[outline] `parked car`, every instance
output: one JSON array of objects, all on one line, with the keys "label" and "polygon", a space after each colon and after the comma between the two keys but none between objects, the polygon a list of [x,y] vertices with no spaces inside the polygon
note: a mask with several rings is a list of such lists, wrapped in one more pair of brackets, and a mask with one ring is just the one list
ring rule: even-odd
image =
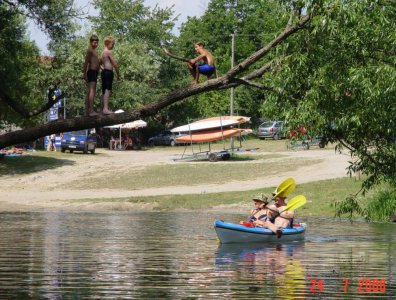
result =
[{"label": "parked car", "polygon": [[285,137],[284,122],[282,121],[268,121],[261,124],[258,129],[258,137],[261,139],[267,138],[271,138],[275,140],[280,139]]},{"label": "parked car", "polygon": [[87,154],[89,150],[94,155],[97,144],[97,136],[93,129],[89,130],[84,130],[69,132],[64,133],[61,140],[61,152],[68,150],[72,153],[75,151],[82,151]]},{"label": "parked car", "polygon": [[149,138],[148,143],[150,146],[161,145],[166,145],[175,146],[176,144],[176,138],[178,135],[168,130],[164,131],[153,137]]}]

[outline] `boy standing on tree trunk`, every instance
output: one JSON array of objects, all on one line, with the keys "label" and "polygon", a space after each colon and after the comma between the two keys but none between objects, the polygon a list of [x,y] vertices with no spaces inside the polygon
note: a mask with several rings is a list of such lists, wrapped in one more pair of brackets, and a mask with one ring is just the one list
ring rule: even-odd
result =
[{"label": "boy standing on tree trunk", "polygon": [[117,81],[121,81],[120,77],[119,68],[117,62],[112,53],[112,48],[113,50],[115,44],[115,40],[110,36],[109,36],[104,39],[105,48],[102,53],[101,60],[101,65],[103,69],[101,74],[102,84],[102,114],[110,114],[113,112],[109,110],[109,99],[111,95],[113,79],[114,77],[114,70],[116,71],[117,77]]},{"label": "boy standing on tree trunk", "polygon": [[94,116],[98,114],[93,110],[96,90],[96,86],[97,80],[100,64],[99,58],[96,52],[96,48],[98,47],[99,40],[96,35],[92,35],[90,39],[90,45],[86,53],[83,71],[83,77],[86,82],[88,88],[85,104],[85,112],[86,116]]}]

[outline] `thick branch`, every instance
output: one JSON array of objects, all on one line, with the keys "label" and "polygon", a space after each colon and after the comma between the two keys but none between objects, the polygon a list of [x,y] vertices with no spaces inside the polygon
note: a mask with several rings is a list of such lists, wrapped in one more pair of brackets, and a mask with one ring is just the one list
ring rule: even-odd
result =
[{"label": "thick branch", "polygon": [[232,69],[223,76],[216,79],[209,80],[203,83],[191,85],[173,92],[167,95],[162,97],[157,101],[149,104],[139,109],[129,112],[104,116],[103,115],[92,117],[81,117],[73,119],[59,120],[50,122],[44,125],[39,125],[34,127],[5,134],[0,136],[0,148],[23,142],[36,140],[38,138],[46,136],[53,133],[67,132],[89,128],[107,126],[117,124],[121,124],[156,114],[160,110],[176,102],[194,95],[213,90],[217,90],[226,87],[237,86],[256,77],[260,76],[269,69],[270,65],[268,64],[246,76],[239,81],[234,81],[234,77],[266,55],[269,51],[300,29],[310,20],[310,16],[306,16],[295,25],[287,28],[265,47],[255,53]]},{"label": "thick branch", "polygon": [[3,102],[12,108],[12,109],[23,117],[28,118],[35,116],[46,111],[50,108],[57,102],[65,96],[66,95],[62,94],[54,99],[50,98],[48,100],[46,104],[39,108],[28,111],[20,102],[13,99],[7,95],[7,94],[0,90],[0,101]]},{"label": "thick branch", "polygon": [[304,27],[311,19],[313,15],[306,15],[298,22],[294,25],[285,27],[285,30],[281,33],[267,45],[259,50],[249,57],[242,62],[237,65],[223,76],[229,79],[234,77],[238,74],[245,70],[251,65],[256,62],[267,54],[274,48],[289,37],[291,35],[295,33]]},{"label": "thick branch", "polygon": [[187,62],[191,61],[190,60],[190,59],[178,56],[172,53],[165,48],[162,48],[165,54],[170,57],[180,61]]},{"label": "thick branch", "polygon": [[167,95],[162,97],[157,101],[149,104],[139,109],[128,112],[116,114],[95,116],[96,117],[80,117],[72,119],[68,119],[52,121],[46,124],[41,125],[0,135],[0,149],[12,145],[28,141],[32,141],[50,134],[64,132],[79,130],[89,128],[100,127],[124,123],[154,115],[160,110],[176,102],[194,95],[207,91],[218,89],[222,84],[219,77],[219,79],[212,80],[199,84],[189,86],[175,91]]}]

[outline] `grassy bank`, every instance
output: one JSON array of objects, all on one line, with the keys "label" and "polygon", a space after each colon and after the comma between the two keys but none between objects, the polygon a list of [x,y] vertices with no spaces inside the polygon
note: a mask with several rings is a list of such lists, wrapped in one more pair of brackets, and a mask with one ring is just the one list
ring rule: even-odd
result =
[{"label": "grassy bank", "polygon": [[35,152],[34,155],[26,155],[19,157],[4,157],[0,162],[0,176],[19,175],[25,174],[36,173],[42,171],[51,169],[55,169],[67,165],[72,165],[76,163],[72,160],[64,158],[60,158],[59,155],[54,155],[50,152],[46,153],[41,151],[42,152]]},{"label": "grassy bank", "polygon": [[[36,185],[44,184],[43,191],[66,193],[70,190],[74,191],[73,198],[78,194],[79,190],[90,191],[111,191],[101,199],[89,199],[69,200],[78,207],[82,203],[90,202],[92,207],[102,207],[94,204],[103,204],[104,209],[117,210],[151,209],[158,210],[197,209],[225,209],[229,211],[245,213],[252,205],[251,197],[259,193],[270,194],[274,188],[267,188],[238,192],[227,192],[178,195],[168,195],[145,197],[109,198],[130,193],[113,194],[113,190],[137,190],[155,188],[170,188],[177,193],[179,187],[184,188],[183,192],[188,192],[188,187],[198,184],[204,186],[229,182],[240,185],[267,176],[279,176],[281,170],[296,170],[306,165],[316,165],[322,161],[323,156],[307,155],[296,158],[286,152],[278,153],[285,150],[285,141],[270,141],[249,140],[245,143],[245,147],[258,148],[258,150],[233,157],[229,161],[212,163],[206,161],[177,163],[173,161],[177,148],[165,147],[152,148],[139,152],[119,152],[100,151],[94,155],[84,155],[80,153],[36,152],[30,156],[3,159],[0,164],[0,176],[5,180],[3,186],[13,191],[13,185],[7,186],[7,177],[12,174],[14,180],[20,178],[26,185],[26,192],[32,185],[32,190],[36,191]],[[297,211],[300,215],[334,217],[334,203],[356,193],[360,188],[362,182],[354,178],[341,178],[330,180],[323,180],[299,185],[290,197],[300,194],[307,196],[308,203]],[[33,178],[35,181],[31,184],[32,177],[23,178],[25,174],[40,173],[49,170],[55,170]],[[45,181],[54,178],[59,179],[63,171],[64,177],[47,186]],[[371,191],[362,202],[364,206],[375,191]],[[137,155],[146,153],[151,155]],[[154,158],[154,164],[150,159]],[[71,166],[73,168],[61,168]],[[49,202],[53,199],[45,199]]]},{"label": "grassy bank", "polygon": [[[268,176],[278,174],[280,170],[287,168],[290,171],[296,170],[306,164],[312,164],[320,162],[320,160],[306,159],[295,160],[295,159],[273,155],[263,156],[243,159],[236,157],[236,160],[230,160],[225,163],[212,163],[208,162],[176,164],[156,165],[148,166],[140,169],[134,168],[126,168],[121,171],[116,169],[106,170],[107,176],[98,175],[94,172],[90,174],[84,181],[78,179],[68,184],[66,187],[76,189],[98,189],[105,186],[115,189],[134,190],[143,188],[151,188],[175,186],[181,186],[203,184],[213,184],[231,181],[237,178],[243,178],[243,180],[253,180],[264,174]],[[276,168],[274,168],[274,159],[276,159]]]},{"label": "grassy bank", "polygon": [[[77,200],[72,202],[90,202],[95,203],[110,202],[114,204],[114,209],[117,209],[117,204],[121,204],[127,202],[139,205],[148,204],[152,205],[154,209],[161,210],[190,209],[223,209],[221,208],[231,209],[236,212],[244,213],[251,207],[252,203],[251,199],[255,194],[262,193],[269,195],[274,190],[271,188],[263,189],[238,192],[230,192],[207,194],[174,195],[145,197],[135,197],[119,198],[110,200],[106,199],[91,199]],[[341,178],[339,179],[325,180],[298,185],[296,189],[290,197],[300,194],[307,196],[307,204],[302,207],[297,211],[299,215],[313,216],[334,217],[334,209],[331,205],[336,201],[341,200],[359,190],[361,183],[362,182],[354,178]]]}]

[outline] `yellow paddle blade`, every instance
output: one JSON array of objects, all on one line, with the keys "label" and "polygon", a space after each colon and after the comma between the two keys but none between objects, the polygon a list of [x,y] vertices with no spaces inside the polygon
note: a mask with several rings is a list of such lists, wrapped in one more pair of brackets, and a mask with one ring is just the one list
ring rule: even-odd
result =
[{"label": "yellow paddle blade", "polygon": [[295,183],[295,180],[294,179],[290,177],[290,178],[285,179],[277,188],[277,190],[280,190],[284,188],[292,183]]},{"label": "yellow paddle blade", "polygon": [[275,193],[274,198],[278,197],[278,196],[282,197],[286,197],[288,195],[292,192],[293,192],[296,186],[295,180],[292,178],[288,178],[282,182],[277,188],[276,191],[276,195]]},{"label": "yellow paddle blade", "polygon": [[286,206],[285,211],[288,210],[294,210],[306,204],[307,201],[305,196],[301,195],[298,195],[289,200],[287,205]]}]

